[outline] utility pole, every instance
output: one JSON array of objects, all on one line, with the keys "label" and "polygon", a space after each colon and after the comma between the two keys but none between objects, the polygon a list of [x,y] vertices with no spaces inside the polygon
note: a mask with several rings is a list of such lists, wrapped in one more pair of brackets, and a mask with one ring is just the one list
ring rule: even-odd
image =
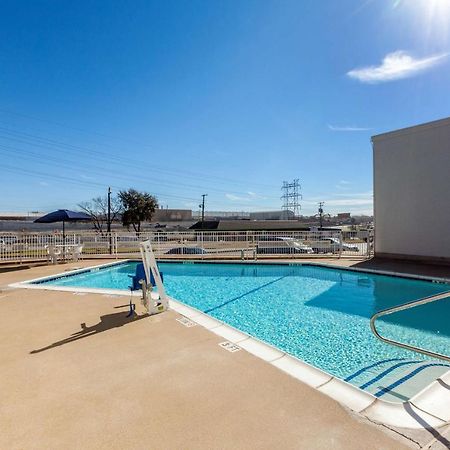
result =
[{"label": "utility pole", "polygon": [[107,208],[108,206],[107,217],[107,231],[109,238],[109,253],[112,254],[112,245],[111,226],[111,189],[112,188],[108,187],[108,203]]},{"label": "utility pole", "polygon": [[322,228],[323,224],[323,215],[324,217],[323,210],[324,202],[319,202],[318,205],[318,214],[319,218],[320,228]]},{"label": "utility pole", "polygon": [[205,197],[209,194],[202,194],[202,202],[199,206],[201,209],[201,229],[203,229],[204,225],[204,221],[205,203]]}]

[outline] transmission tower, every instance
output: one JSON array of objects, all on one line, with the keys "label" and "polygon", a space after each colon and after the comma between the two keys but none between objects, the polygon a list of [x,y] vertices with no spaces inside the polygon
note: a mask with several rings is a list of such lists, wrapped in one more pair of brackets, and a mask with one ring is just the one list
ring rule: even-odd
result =
[{"label": "transmission tower", "polygon": [[[282,210],[284,211],[284,215],[285,219],[294,219],[299,218],[301,206],[299,200],[301,200],[302,196],[299,192],[301,188],[300,184],[299,179],[295,179],[291,182],[285,181],[284,180],[281,189],[283,193],[281,200],[283,201]],[[293,214],[293,216],[289,215],[290,210]]]}]

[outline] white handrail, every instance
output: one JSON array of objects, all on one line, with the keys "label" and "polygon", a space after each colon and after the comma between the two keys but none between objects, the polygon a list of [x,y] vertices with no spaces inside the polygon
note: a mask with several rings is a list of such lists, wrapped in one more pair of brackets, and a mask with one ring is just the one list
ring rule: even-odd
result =
[{"label": "white handrail", "polygon": [[450,291],[432,296],[425,297],[421,299],[379,311],[372,316],[370,320],[370,326],[373,333],[377,338],[386,343],[405,349],[413,351],[435,358],[444,360],[450,363],[450,356],[442,354],[397,341],[381,336],[376,327],[375,322],[379,317],[391,314],[418,306],[445,299],[450,297]]}]

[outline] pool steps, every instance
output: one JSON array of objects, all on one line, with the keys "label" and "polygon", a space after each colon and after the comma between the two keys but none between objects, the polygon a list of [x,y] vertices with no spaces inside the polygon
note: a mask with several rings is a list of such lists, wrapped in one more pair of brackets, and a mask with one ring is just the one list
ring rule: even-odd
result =
[{"label": "pool steps", "polygon": [[304,362],[278,349],[205,314],[201,311],[169,298],[170,308],[186,317],[221,337],[237,345],[243,349],[267,362],[293,377],[327,395],[352,410],[374,421],[387,425],[405,428],[419,429],[425,427],[438,428],[450,423],[450,370],[436,380],[409,400],[402,403],[396,403],[377,398],[372,394]]}]

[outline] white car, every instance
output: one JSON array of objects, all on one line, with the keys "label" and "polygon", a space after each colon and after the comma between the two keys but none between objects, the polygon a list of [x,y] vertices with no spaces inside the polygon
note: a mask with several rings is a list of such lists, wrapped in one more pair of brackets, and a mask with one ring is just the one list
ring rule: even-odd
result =
[{"label": "white car", "polygon": [[0,236],[0,249],[4,250],[8,249],[12,249],[15,244],[17,244],[18,240],[16,236]]},{"label": "white car", "polygon": [[256,249],[258,254],[291,254],[295,253],[310,254],[314,253],[314,249],[306,245],[301,241],[297,239],[289,237],[276,237],[268,236],[258,243]]},{"label": "white car", "polygon": [[319,240],[315,241],[310,244],[315,253],[338,253],[342,247],[342,251],[348,251],[357,252],[360,250],[356,244],[351,244],[342,242],[337,238],[331,237],[323,238]]}]

